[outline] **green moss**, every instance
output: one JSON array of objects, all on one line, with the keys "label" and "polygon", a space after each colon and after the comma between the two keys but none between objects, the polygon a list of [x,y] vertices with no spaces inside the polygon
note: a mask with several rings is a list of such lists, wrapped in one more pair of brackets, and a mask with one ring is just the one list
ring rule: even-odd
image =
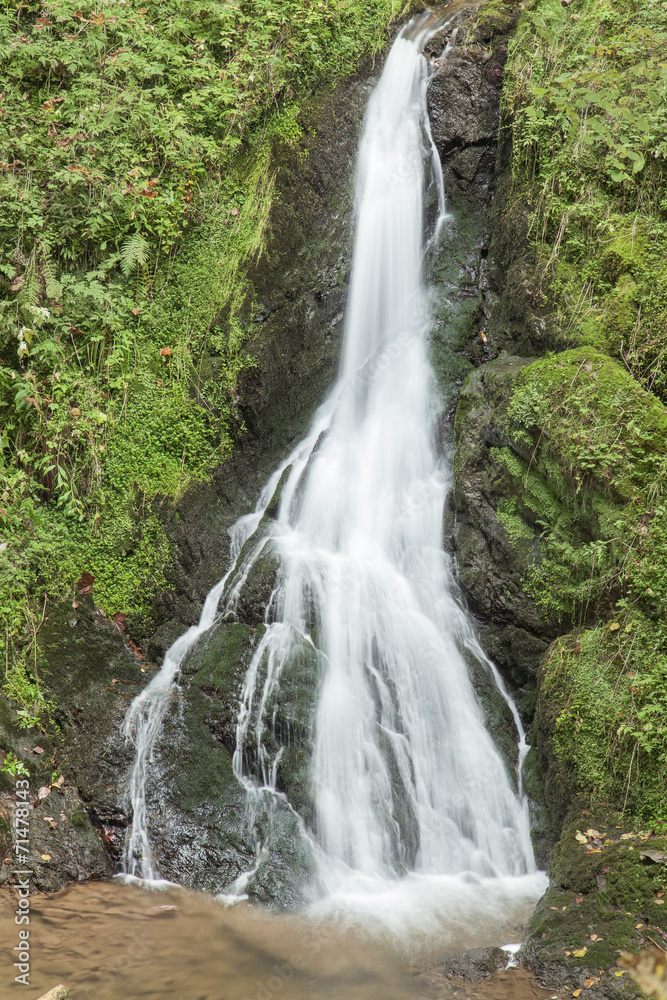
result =
[{"label": "green moss", "polygon": [[210,641],[197,656],[196,663],[197,669],[192,679],[191,684],[207,692],[217,701],[224,705],[230,702],[238,682],[239,665],[245,662],[249,648],[255,645],[261,638],[263,627],[257,630],[239,623],[224,625],[216,629]]},{"label": "green moss", "polygon": [[278,769],[278,787],[285,792],[291,805],[311,829],[315,820],[310,772],[311,764],[311,754],[308,749],[292,745],[285,748],[281,756]]},{"label": "green moss", "polygon": [[70,822],[76,827],[80,829],[88,829],[90,825],[88,818],[85,812],[81,807],[77,807],[72,813],[70,817]]},{"label": "green moss", "polygon": [[[650,935],[660,938],[666,930],[664,907],[656,903],[657,893],[664,891],[664,868],[640,857],[642,849],[665,850],[665,840],[633,829],[622,815],[599,806],[586,812],[572,811],[550,859],[552,885],[529,921],[524,949],[532,963],[537,957],[541,967],[553,966],[560,980],[581,987],[585,978],[596,976],[603,996],[615,996],[621,989],[624,996],[637,996],[631,984],[624,984],[616,963],[620,951],[636,952],[648,944]],[[589,829],[603,834],[594,848],[590,840],[583,844],[578,840]]]},{"label": "green moss", "polygon": [[536,746],[548,758],[550,790],[554,810],[563,812],[574,794],[584,793],[592,800],[604,799],[637,816],[639,821],[663,828],[667,823],[667,806],[664,795],[667,779],[667,674],[663,651],[664,639],[645,618],[625,612],[618,620],[559,639],[552,647],[541,669],[536,721]]},{"label": "green moss", "polygon": [[656,502],[666,480],[667,413],[659,400],[641,387],[623,367],[591,347],[581,347],[525,365],[514,380],[506,417],[506,432],[512,446],[493,450],[491,455],[509,474],[513,495],[498,507],[498,517],[506,526],[514,543],[537,531],[540,537],[540,556],[527,571],[526,588],[546,608],[582,621],[624,595],[649,590],[640,570],[649,563],[635,558],[641,546],[658,555],[662,520]]}]

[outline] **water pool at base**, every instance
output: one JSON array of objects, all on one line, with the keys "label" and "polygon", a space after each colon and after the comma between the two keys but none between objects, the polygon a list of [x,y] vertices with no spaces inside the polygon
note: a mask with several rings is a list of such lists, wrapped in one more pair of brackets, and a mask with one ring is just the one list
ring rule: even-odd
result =
[{"label": "water pool at base", "polygon": [[[69,988],[69,1000],[290,1000],[542,1000],[558,995],[538,988],[524,970],[512,969],[477,983],[445,978],[438,972],[438,950],[435,936],[417,951],[408,938],[401,943],[377,931],[368,934],[361,924],[345,931],[340,922],[310,914],[280,915],[243,902],[228,908],[211,897],[177,887],[160,893],[116,882],[74,886],[52,896],[36,895],[31,898],[30,929],[30,987],[15,984],[12,979],[9,960],[0,987],[0,999],[11,1000],[19,996],[32,1000],[62,982]],[[13,923],[14,898],[9,892],[0,897],[0,936],[3,955],[9,956],[18,940],[18,927]],[[479,924],[476,940],[459,940],[456,945],[472,947],[499,943],[497,933],[520,935],[521,927],[490,922]],[[522,916],[517,912],[507,915],[508,921]]]}]

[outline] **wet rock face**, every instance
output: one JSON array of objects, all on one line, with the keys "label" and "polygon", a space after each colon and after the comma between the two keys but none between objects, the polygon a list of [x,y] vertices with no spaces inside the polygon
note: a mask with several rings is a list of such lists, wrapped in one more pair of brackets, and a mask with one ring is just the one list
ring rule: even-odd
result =
[{"label": "wet rock face", "polygon": [[[124,779],[133,756],[120,737],[119,729],[130,701],[141,690],[149,674],[142,674],[142,661],[137,658],[116,626],[85,597],[75,609],[70,602],[53,603],[39,633],[39,669],[46,696],[55,703],[55,725],[49,726],[49,736],[38,729],[18,730],[14,711],[0,699],[0,740],[4,750],[14,752],[29,771],[30,799],[30,850],[27,867],[34,872],[34,888],[55,891],[73,881],[112,876],[122,847],[126,822]],[[4,773],[1,777],[0,811],[7,820],[14,795],[14,780]],[[3,859],[11,854],[11,839],[5,829]],[[0,882],[9,880],[10,866],[0,865]],[[59,785],[56,761],[64,779]]]},{"label": "wet rock face", "polygon": [[432,81],[429,91],[429,113],[433,138],[441,158],[448,193],[453,200],[462,201],[471,198],[478,202],[478,193],[474,187],[480,185],[488,189],[493,179],[495,165],[499,118],[499,98],[507,49],[503,46],[495,47],[494,52],[479,45],[465,48],[453,47],[448,56],[443,69]]},{"label": "wet rock face", "polygon": [[523,580],[539,553],[537,539],[512,539],[498,515],[498,509],[515,495],[515,488],[506,470],[494,456],[494,450],[512,444],[506,433],[506,413],[514,379],[529,360],[504,355],[472,372],[460,394],[456,416],[456,450],[454,466],[455,489],[449,499],[446,514],[446,530],[458,562],[460,583],[472,609],[482,622],[481,638],[487,652],[518,686],[527,686],[527,701],[521,707],[530,715],[534,706],[535,671],[558,629],[557,623],[546,621],[524,589]]},{"label": "wet rock face", "polygon": [[[485,13],[483,8],[478,14],[471,8],[460,12],[444,34],[437,35],[426,48],[429,59],[437,60],[446,41],[452,46],[441,70],[435,75],[429,87],[428,102],[432,136],[441,159],[448,215],[438,245],[427,261],[427,276],[434,289],[432,311],[435,321],[432,362],[446,396],[450,398],[473,368],[495,357],[502,348],[512,349],[507,333],[505,294],[508,261],[505,236],[507,208],[501,196],[501,210],[496,208],[498,184],[505,191],[504,173],[499,158],[500,101],[508,40],[519,15],[519,7],[509,3]],[[521,322],[512,328],[522,332],[529,319],[522,314]],[[526,298],[522,288],[521,303]]]},{"label": "wet rock face", "polygon": [[[304,902],[303,893],[314,877],[313,859],[300,832],[297,812],[309,821],[312,810],[308,777],[311,717],[313,709],[315,665],[296,653],[280,678],[280,697],[276,702],[272,728],[262,727],[261,742],[271,752],[277,752],[279,743],[290,743],[277,768],[277,786],[288,798],[255,802],[238,781],[233,769],[233,756],[237,746],[237,718],[246,674],[264,633],[263,607],[241,600],[239,615],[228,614],[201,637],[182,663],[180,682],[155,747],[147,784],[147,811],[152,818],[150,835],[154,859],[162,877],[211,892],[224,892],[242,873],[254,870],[245,890],[253,900],[286,908]],[[251,713],[251,725],[243,749],[246,769],[262,778],[257,758],[257,718]],[[257,830],[270,849],[260,860],[256,855]],[[260,683],[255,701],[260,701],[265,664],[260,660],[258,668]],[[249,591],[253,593],[253,580],[248,576]]]}]

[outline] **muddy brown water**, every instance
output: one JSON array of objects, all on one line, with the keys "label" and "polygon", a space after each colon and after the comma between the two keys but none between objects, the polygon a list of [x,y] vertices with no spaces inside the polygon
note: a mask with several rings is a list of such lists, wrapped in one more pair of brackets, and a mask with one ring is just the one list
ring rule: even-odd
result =
[{"label": "muddy brown water", "polygon": [[440,976],[436,962],[421,963],[356,933],[300,915],[279,915],[242,902],[229,909],[207,895],[177,888],[157,893],[117,882],[78,885],[51,896],[37,895],[30,898],[30,986],[15,983],[13,965],[19,929],[14,923],[15,899],[10,891],[0,897],[0,943],[2,951],[0,998],[32,1000],[61,982],[68,986],[70,1000],[360,1000],[545,1000],[557,994],[539,988],[523,969],[508,970],[476,984]]}]

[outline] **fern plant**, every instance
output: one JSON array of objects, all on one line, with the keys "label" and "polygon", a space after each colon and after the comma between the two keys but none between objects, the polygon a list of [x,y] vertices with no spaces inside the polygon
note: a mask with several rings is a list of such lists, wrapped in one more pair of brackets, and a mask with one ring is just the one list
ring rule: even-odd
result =
[{"label": "fern plant", "polygon": [[129,277],[135,268],[142,269],[146,267],[148,263],[150,255],[150,246],[147,240],[139,233],[135,233],[124,241],[121,247],[120,258],[121,268],[125,277]]}]

